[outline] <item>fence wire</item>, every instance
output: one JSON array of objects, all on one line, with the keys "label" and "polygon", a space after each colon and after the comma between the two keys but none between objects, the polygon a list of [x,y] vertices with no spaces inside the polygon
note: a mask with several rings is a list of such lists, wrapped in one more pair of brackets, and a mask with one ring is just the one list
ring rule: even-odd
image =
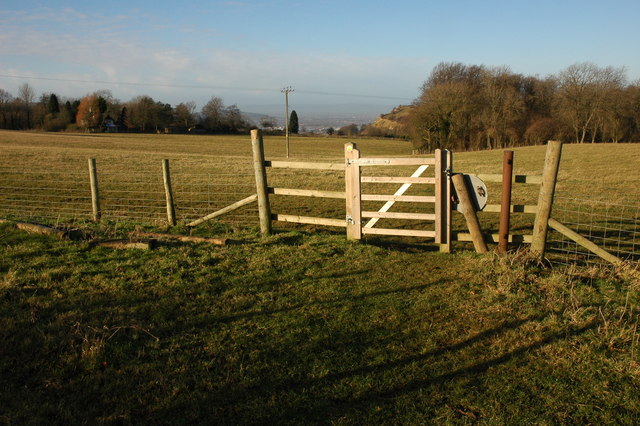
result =
[{"label": "fence wire", "polygon": [[[53,223],[92,219],[92,202],[87,163],[82,161],[66,161],[60,164],[48,164],[40,167],[22,168],[0,167],[0,217],[12,219]],[[255,181],[251,162],[240,161],[227,164],[212,163],[197,165],[187,161],[171,162],[171,178],[177,220],[184,223],[200,218],[234,203],[255,193]],[[167,221],[165,192],[161,167],[152,160],[104,164],[98,161],[98,177],[102,218],[108,220],[123,220],[156,225]],[[560,196],[556,196],[552,216],[557,220],[603,249],[624,260],[640,261],[640,204],[624,204]],[[288,187],[317,187],[327,190],[340,190],[344,188],[344,175],[335,172],[317,173],[284,170],[269,172],[270,185]],[[548,238],[547,257],[555,265],[599,264],[605,261],[560,233],[550,229]],[[314,204],[301,197],[274,197],[272,201],[274,212],[285,211],[301,215],[340,218],[344,213],[344,200],[315,200]],[[255,226],[258,222],[257,204],[253,203],[228,214],[218,217],[216,221],[241,226]]]},{"label": "fence wire", "polygon": [[[89,172],[85,163],[57,165],[49,170],[0,168],[0,217],[17,220],[40,221],[44,223],[89,220],[93,217]],[[163,180],[162,169],[149,163],[121,165],[107,165],[98,163],[98,183],[102,218],[108,220],[126,220],[144,224],[158,224],[167,220],[165,190]],[[210,173],[178,165],[171,170],[172,188],[176,216],[179,221],[189,221],[202,217],[255,193],[255,182],[251,166],[234,171],[218,170],[209,166]],[[258,223],[257,206],[250,205],[218,218],[222,223],[254,225]]]},{"label": "fence wire", "polygon": [[[608,252],[624,260],[635,261],[640,261],[640,229],[638,224],[640,216],[640,204],[619,204],[588,199],[561,197],[555,197],[552,216],[566,226]],[[560,233],[550,229],[548,237],[547,256],[552,263],[560,265],[587,264],[601,264],[606,261]]]}]

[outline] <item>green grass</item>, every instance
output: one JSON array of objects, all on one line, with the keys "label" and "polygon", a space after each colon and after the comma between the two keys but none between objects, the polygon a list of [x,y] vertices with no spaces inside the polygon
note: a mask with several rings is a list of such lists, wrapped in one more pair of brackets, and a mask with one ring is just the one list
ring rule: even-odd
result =
[{"label": "green grass", "polygon": [[[544,268],[518,251],[505,258],[481,256],[459,249],[451,255],[439,254],[431,244],[370,238],[363,243],[348,242],[342,232],[276,225],[276,235],[261,239],[254,227],[209,223],[194,230],[195,235],[228,237],[234,243],[223,247],[202,244],[166,243],[152,251],[115,250],[25,233],[0,223],[0,424],[306,424],[543,423],[639,423],[640,415],[639,274],[633,269],[581,268],[566,274]],[[232,172],[252,171],[248,137],[149,135],[77,135],[0,132],[0,168],[49,169],[40,180],[79,176],[79,188],[86,187],[86,158],[94,157],[115,193],[132,189],[123,177],[159,171],[160,159],[170,157],[176,185],[197,185],[193,173],[221,168],[218,179],[235,179]],[[632,203],[637,200],[639,144],[564,146],[558,193]],[[341,160],[345,138],[292,138],[292,160]],[[334,173],[271,174],[273,184],[340,191],[343,182]],[[472,173],[500,173],[502,151],[454,154],[454,170]],[[136,224],[109,216],[101,224],[75,223],[99,238],[126,237]],[[344,215],[343,202],[308,204],[274,200],[275,207],[306,215]],[[409,155],[409,142],[365,139],[357,143],[365,156]],[[545,147],[516,148],[515,173],[541,174]],[[536,204],[538,187],[525,186],[514,189],[514,202]],[[266,138],[267,158],[284,158],[283,138]],[[497,215],[482,214],[483,226],[490,230]],[[528,218],[515,218],[516,227],[525,227]],[[187,233],[183,220],[172,232]],[[496,188],[490,187],[491,203],[497,202]],[[393,169],[394,174],[407,174],[407,169]]]},{"label": "green grass", "polygon": [[[636,271],[585,270],[571,278],[544,270],[518,256],[502,259],[463,253],[445,255],[412,246],[350,243],[341,235],[287,231],[262,240],[254,229],[230,235],[236,243],[223,247],[171,243],[152,251],[114,250],[27,234],[4,225],[0,226],[0,402],[0,421],[5,424],[82,423],[204,424],[291,423],[380,424],[463,423],[637,423],[640,419],[638,388],[640,377],[637,307],[640,285]],[[93,231],[110,237],[126,231],[104,228]],[[222,234],[223,228],[200,229],[200,233]]]}]

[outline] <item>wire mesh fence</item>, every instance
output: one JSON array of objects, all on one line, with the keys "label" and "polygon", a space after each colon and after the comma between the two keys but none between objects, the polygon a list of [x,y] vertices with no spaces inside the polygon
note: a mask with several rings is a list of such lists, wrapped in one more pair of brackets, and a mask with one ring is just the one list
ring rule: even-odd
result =
[{"label": "wire mesh fence", "polygon": [[[45,170],[0,167],[0,217],[18,220],[39,221],[45,223],[90,220],[93,216],[90,180],[86,163],[79,162],[49,167]],[[145,224],[156,224],[168,221],[162,170],[157,164],[131,161],[123,164],[98,164],[98,183],[101,218],[108,220],[120,221],[124,220]],[[196,219],[235,202],[255,192],[255,184],[251,167],[218,168],[209,164],[200,168],[177,162],[176,167],[171,170],[175,209],[178,220],[187,221]],[[232,224],[245,224],[249,226],[257,224],[257,207],[250,205],[218,218],[219,221]]]},{"label": "wire mesh fence", "polygon": [[[52,162],[29,167],[12,167],[0,165],[0,217],[17,220],[57,223],[92,219],[93,213],[89,172],[86,161],[68,161]],[[172,189],[177,220],[184,223],[200,218],[230,205],[255,193],[254,173],[250,162],[242,157],[235,160],[213,161],[171,160]],[[167,223],[167,213],[161,161],[146,159],[128,159],[120,161],[98,161],[98,181],[102,219],[155,225]],[[555,219],[608,252],[624,260],[640,261],[640,203],[616,203],[556,195],[552,214]],[[339,200],[272,196],[272,211],[319,217],[342,218],[344,214],[344,200]],[[341,172],[329,171],[320,173],[282,170],[269,172],[270,186],[314,188],[339,191],[344,188],[344,176]],[[582,246],[558,232],[549,230],[547,257],[555,265],[598,264],[605,262]],[[254,226],[258,224],[257,204],[253,203],[219,217],[215,221],[241,226]]]},{"label": "wire mesh fence", "polygon": [[[584,199],[565,197],[555,197],[552,217],[601,248],[623,260],[634,261],[640,261],[640,204],[619,204],[589,199]],[[587,264],[602,264],[604,260],[577,243],[558,232],[552,231],[548,235],[547,256],[552,263],[562,265]]]}]

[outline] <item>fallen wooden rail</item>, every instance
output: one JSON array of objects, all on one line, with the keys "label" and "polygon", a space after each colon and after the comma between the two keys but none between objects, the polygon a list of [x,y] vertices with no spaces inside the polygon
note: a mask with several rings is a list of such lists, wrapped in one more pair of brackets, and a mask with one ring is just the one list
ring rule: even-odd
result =
[{"label": "fallen wooden rail", "polygon": [[187,236],[175,234],[156,233],[142,232],[135,232],[131,235],[139,237],[145,237],[157,239],[162,239],[175,240],[183,242],[202,243],[206,243],[216,245],[228,245],[228,238],[213,238],[193,236]]}]

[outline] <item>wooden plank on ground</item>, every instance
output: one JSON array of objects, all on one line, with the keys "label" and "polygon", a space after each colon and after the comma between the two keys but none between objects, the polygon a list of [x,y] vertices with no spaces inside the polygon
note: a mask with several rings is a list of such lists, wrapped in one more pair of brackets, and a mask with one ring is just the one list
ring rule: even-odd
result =
[{"label": "wooden plank on ground", "polygon": [[193,236],[187,236],[175,234],[156,233],[144,232],[135,232],[131,234],[138,237],[145,237],[157,239],[164,239],[175,240],[183,242],[202,243],[206,243],[216,245],[227,245],[229,239],[225,238],[213,238]]},{"label": "wooden plank on ground", "polygon": [[136,241],[127,240],[121,239],[111,240],[95,241],[89,242],[91,247],[97,246],[116,249],[129,249],[150,250],[154,249],[156,245],[157,241],[154,239],[147,239]]},{"label": "wooden plank on ground", "polygon": [[67,238],[67,232],[62,230],[43,225],[33,223],[21,222],[5,219],[0,219],[0,223],[7,223],[11,224],[17,228],[26,232],[54,236],[61,239]]}]

